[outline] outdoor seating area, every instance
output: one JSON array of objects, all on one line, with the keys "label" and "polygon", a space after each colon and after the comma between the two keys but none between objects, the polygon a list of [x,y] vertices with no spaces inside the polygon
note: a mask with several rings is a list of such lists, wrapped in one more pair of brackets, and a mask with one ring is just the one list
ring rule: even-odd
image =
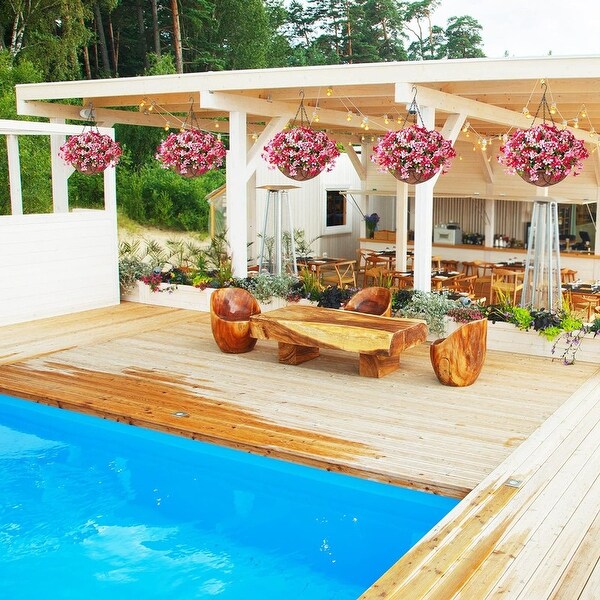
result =
[{"label": "outdoor seating area", "polygon": [[[363,595],[365,599],[386,596],[411,597],[410,590],[432,589],[432,598],[443,600],[467,583],[466,573],[475,575],[480,590],[500,585],[505,573],[511,580],[511,591],[549,585],[575,598],[597,574],[597,564],[588,557],[598,555],[598,537],[592,520],[597,513],[598,445],[594,432],[598,422],[597,396],[600,384],[596,365],[580,363],[564,369],[547,360],[488,350],[485,369],[470,387],[439,386],[429,361],[429,348],[424,343],[402,352],[402,368],[381,379],[361,378],[344,350],[329,349],[319,360],[306,363],[302,369],[277,363],[275,342],[260,339],[252,352],[242,355],[222,353],[213,341],[208,313],[124,303],[119,306],[39,321],[34,329],[26,324],[6,327],[0,346],[0,392],[70,409],[337,471],[465,499],[428,537]],[[573,463],[567,484],[563,465]],[[549,565],[544,559],[548,552],[557,559]],[[532,575],[519,582],[523,568]],[[483,554],[479,541],[488,539]],[[307,371],[312,385],[307,393]],[[531,549],[520,541],[532,540]]]}]

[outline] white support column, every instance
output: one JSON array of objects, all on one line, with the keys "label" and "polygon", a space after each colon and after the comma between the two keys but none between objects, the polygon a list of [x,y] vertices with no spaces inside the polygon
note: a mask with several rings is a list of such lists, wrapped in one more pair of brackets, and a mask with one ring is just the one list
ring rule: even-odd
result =
[{"label": "white support column", "polygon": [[230,147],[227,153],[226,182],[227,190],[227,229],[228,241],[232,257],[232,264],[233,274],[237,277],[247,277],[247,177],[245,177],[247,156],[247,134],[246,113],[232,110],[229,114],[230,134]]},{"label": "white support column", "polygon": [[396,221],[396,270],[401,271],[406,271],[407,242],[408,236],[408,184],[397,180],[396,185],[396,213],[395,217]]},{"label": "white support column", "polygon": [[485,201],[485,212],[484,235],[484,247],[493,247],[494,243],[495,225],[495,199],[486,198]]},{"label": "white support column", "polygon": [[11,134],[7,134],[6,136],[8,163],[11,206],[11,215],[23,215],[21,173],[20,168],[19,145],[17,135]]},{"label": "white support column", "polygon": [[[58,153],[60,146],[66,141],[66,135],[62,134],[50,135],[51,163],[51,179],[52,187],[53,209],[55,213],[65,213],[69,211],[68,196],[68,178],[74,171],[73,167],[64,163],[64,161],[59,157]],[[51,118],[49,122],[61,124],[65,123],[65,119],[55,118]]]},{"label": "white support column", "polygon": [[[431,269],[433,218],[433,191],[436,178],[415,186],[415,228],[414,251],[414,288],[428,293],[431,289]],[[428,107],[420,107],[424,127],[428,129],[435,129],[435,109]]]}]

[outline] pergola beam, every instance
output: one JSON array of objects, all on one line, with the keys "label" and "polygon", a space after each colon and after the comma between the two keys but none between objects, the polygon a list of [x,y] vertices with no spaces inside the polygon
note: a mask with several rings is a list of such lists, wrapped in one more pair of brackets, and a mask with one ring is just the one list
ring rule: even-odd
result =
[{"label": "pergola beam", "polygon": [[[531,120],[520,112],[513,111],[474,100],[420,86],[415,86],[409,83],[396,83],[395,102],[410,102],[414,96],[416,87],[417,100],[419,104],[432,107],[438,110],[449,113],[464,113],[471,117],[483,121],[510,127],[516,127],[526,129],[531,126]],[[589,143],[589,133],[579,129],[567,128],[576,138]]]}]

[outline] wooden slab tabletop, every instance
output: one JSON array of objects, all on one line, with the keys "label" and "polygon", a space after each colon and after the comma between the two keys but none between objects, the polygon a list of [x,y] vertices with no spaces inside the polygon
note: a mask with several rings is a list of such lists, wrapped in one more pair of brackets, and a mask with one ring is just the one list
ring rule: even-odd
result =
[{"label": "wooden slab tabletop", "polygon": [[399,319],[376,316],[341,310],[298,305],[292,305],[251,317],[251,335],[259,339],[267,339],[307,346],[318,346],[322,348],[333,348],[364,353],[383,353],[397,354],[406,348],[425,341],[427,334],[427,327],[424,321],[416,319]]}]

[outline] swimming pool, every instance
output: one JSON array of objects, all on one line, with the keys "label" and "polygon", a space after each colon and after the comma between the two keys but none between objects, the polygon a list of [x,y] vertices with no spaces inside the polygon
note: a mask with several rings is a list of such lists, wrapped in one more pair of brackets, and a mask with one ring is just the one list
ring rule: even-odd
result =
[{"label": "swimming pool", "polygon": [[456,504],[457,500],[426,494],[207,444],[0,395],[0,598],[21,598],[168,599],[186,600],[191,598],[350,600],[356,598]]}]

